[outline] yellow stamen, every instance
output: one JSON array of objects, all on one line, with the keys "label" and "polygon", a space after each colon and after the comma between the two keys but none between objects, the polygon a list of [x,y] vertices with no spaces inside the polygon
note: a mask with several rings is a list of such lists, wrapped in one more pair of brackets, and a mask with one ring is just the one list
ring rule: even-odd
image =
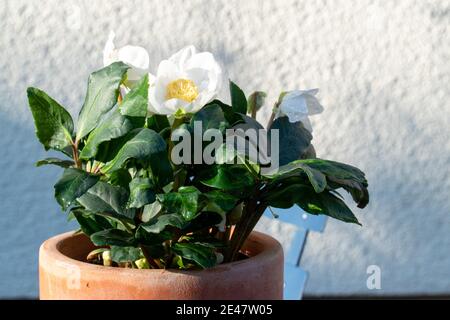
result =
[{"label": "yellow stamen", "polygon": [[178,79],[169,83],[166,88],[166,100],[176,98],[188,102],[192,102],[197,98],[198,94],[198,90],[196,84],[192,80],[184,79]]}]

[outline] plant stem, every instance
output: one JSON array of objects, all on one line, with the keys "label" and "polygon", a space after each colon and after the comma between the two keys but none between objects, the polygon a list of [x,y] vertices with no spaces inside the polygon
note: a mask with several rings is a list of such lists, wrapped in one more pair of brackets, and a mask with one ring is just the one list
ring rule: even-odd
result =
[{"label": "plant stem", "polygon": [[273,108],[273,110],[270,118],[267,125],[267,129],[269,130],[272,125],[275,118],[276,113],[279,106],[279,102],[276,102]]},{"label": "plant stem", "polygon": [[240,228],[237,228],[234,233],[235,237],[233,236],[232,248],[229,258],[228,256],[230,262],[236,260],[238,254],[240,250],[244,244],[246,240],[251,233],[261,217],[267,207],[267,206],[260,204],[259,205],[248,207],[249,214],[246,208],[246,217],[245,222],[239,225]]},{"label": "plant stem", "polygon": [[79,159],[79,155],[78,148],[79,141],[77,139],[72,145],[73,155],[73,157],[76,167],[79,169],[83,168],[82,167],[81,159]]}]

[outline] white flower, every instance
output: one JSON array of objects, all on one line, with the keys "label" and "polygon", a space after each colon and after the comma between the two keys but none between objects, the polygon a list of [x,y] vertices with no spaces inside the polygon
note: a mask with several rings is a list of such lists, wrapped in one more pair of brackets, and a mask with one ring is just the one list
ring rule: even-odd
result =
[{"label": "white flower", "polygon": [[324,109],[315,96],[319,90],[317,89],[313,89],[311,90],[296,90],[288,92],[282,99],[278,110],[277,117],[282,116],[287,116],[290,122],[293,123],[301,121],[307,130],[312,131],[312,127],[310,122],[308,116],[321,113]]},{"label": "white flower", "polygon": [[107,42],[105,45],[103,52],[103,62],[104,66],[107,66],[114,62],[121,61],[131,67],[127,73],[127,80],[132,82],[137,81],[144,75],[148,72],[149,64],[149,57],[148,53],[144,48],[137,46],[126,45],[126,46],[116,49],[114,43],[115,33],[111,31]]},{"label": "white flower", "polygon": [[194,46],[188,46],[175,54],[168,59],[161,61],[158,67],[157,74],[149,89],[149,111],[153,113],[167,115],[173,114],[177,112],[188,113],[193,113],[199,110],[206,104],[214,99],[220,90],[222,72],[220,67],[210,52],[201,52],[197,53]]}]

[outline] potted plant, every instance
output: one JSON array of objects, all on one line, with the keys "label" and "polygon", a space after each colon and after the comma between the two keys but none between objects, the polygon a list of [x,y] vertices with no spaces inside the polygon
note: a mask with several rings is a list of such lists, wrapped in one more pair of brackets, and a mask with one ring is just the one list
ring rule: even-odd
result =
[{"label": "potted plant", "polygon": [[81,230],[53,237],[42,244],[39,259],[40,299],[281,299],[283,287],[283,254],[280,244],[271,237],[252,230],[268,207],[287,208],[295,205],[312,214],[324,214],[343,221],[358,224],[358,220],[344,202],[337,190],[341,188],[349,192],[361,209],[368,203],[367,182],[363,172],[350,165],[316,158],[308,116],[323,111],[315,96],[316,90],[283,92],[274,106],[272,115],[266,130],[255,118],[264,103],[265,93],[256,91],[247,98],[237,85],[230,81],[231,105],[215,99],[221,85],[221,69],[211,54],[206,52],[197,53],[194,47],[190,46],[161,62],[155,76],[148,75],[148,55],[143,48],[131,46],[115,49],[112,34],[104,50],[104,67],[90,75],[85,100],[78,117],[76,128],[70,114],[56,101],[39,89],[29,88],[27,92],[38,138],[46,150],[52,149],[60,152],[64,158],[48,158],[37,162],[37,166],[56,165],[65,168],[62,176],[54,187],[56,200],[68,217],[78,222]]}]

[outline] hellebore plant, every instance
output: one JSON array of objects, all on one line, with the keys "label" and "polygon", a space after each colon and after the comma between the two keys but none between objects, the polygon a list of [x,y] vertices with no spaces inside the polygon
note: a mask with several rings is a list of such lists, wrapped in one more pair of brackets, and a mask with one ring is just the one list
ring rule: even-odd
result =
[{"label": "hellebore plant", "polygon": [[[324,110],[315,96],[318,90],[283,92],[275,105],[267,130],[267,140],[271,146],[269,162],[250,157],[250,148],[228,143],[227,137],[233,136],[233,129],[264,131],[264,127],[256,121],[256,115],[265,102],[264,92],[256,92],[247,97],[237,85],[230,81],[231,105],[215,99],[221,87],[222,71],[210,52],[197,53],[191,45],[160,63],[155,76],[148,74],[149,57],[144,48],[131,46],[115,49],[112,33],[104,51],[104,68],[92,73],[89,78],[86,97],[78,118],[76,129],[71,116],[61,105],[39,89],[29,88],[27,92],[38,138],[46,150],[53,149],[65,154],[65,159],[49,158],[37,162],[37,166],[50,164],[64,167],[64,173],[55,186],[55,198],[63,210],[79,223],[80,229],[98,248],[87,255],[87,261],[103,265],[136,268],[173,268],[184,269],[209,268],[221,263],[234,261],[241,258],[240,249],[262,215],[269,207],[286,208],[296,205],[310,214],[324,214],[345,222],[360,224],[337,191],[342,188],[348,192],[361,209],[368,204],[367,182],[362,171],[346,164],[316,158],[308,116]],[[213,129],[215,139],[204,139],[193,146],[202,156],[209,147],[214,162],[198,161],[195,151],[179,147],[196,134],[198,127],[203,138]],[[259,139],[249,138],[247,142],[260,151]]]}]

